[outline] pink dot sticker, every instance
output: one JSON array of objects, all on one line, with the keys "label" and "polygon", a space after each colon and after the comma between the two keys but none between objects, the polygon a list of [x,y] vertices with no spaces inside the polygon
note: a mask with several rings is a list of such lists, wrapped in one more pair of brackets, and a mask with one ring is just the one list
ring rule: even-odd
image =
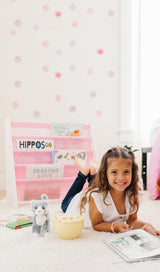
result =
[{"label": "pink dot sticker", "polygon": [[58,103],[61,99],[61,96],[60,95],[56,95],[55,98],[55,99]]},{"label": "pink dot sticker", "polygon": [[96,92],[95,91],[91,91],[90,95],[92,98],[96,97]]},{"label": "pink dot sticker", "polygon": [[92,75],[94,72],[92,68],[88,68],[87,71],[88,76],[89,75]]},{"label": "pink dot sticker", "polygon": [[78,27],[78,22],[74,21],[72,24],[73,27],[76,28]]},{"label": "pink dot sticker", "polygon": [[48,72],[49,70],[49,66],[48,65],[44,65],[42,68],[42,69],[44,72]]},{"label": "pink dot sticker", "polygon": [[39,31],[40,28],[39,25],[34,25],[34,29],[35,31]]},{"label": "pink dot sticker", "polygon": [[76,45],[76,41],[72,40],[70,42],[70,46],[73,47],[77,46]]},{"label": "pink dot sticker", "polygon": [[58,56],[61,56],[62,54],[62,50],[58,49],[56,52],[57,57]]},{"label": "pink dot sticker", "polygon": [[11,30],[10,33],[10,35],[14,37],[16,35],[16,31],[15,30]]},{"label": "pink dot sticker", "polygon": [[69,111],[71,112],[75,112],[76,111],[76,107],[72,105],[72,106],[69,107]]},{"label": "pink dot sticker", "polygon": [[62,15],[60,11],[56,11],[55,14],[56,17],[61,17],[61,15]]},{"label": "pink dot sticker", "polygon": [[20,88],[22,84],[21,83],[20,81],[16,81],[15,83],[15,87]]},{"label": "pink dot sticker", "polygon": [[70,9],[70,10],[75,11],[76,9],[76,5],[75,4],[71,4]]},{"label": "pink dot sticker", "polygon": [[18,102],[14,101],[13,104],[13,108],[16,109],[18,108]]},{"label": "pink dot sticker", "polygon": [[45,11],[48,11],[49,9],[49,5],[47,4],[43,6],[42,5],[42,9]]},{"label": "pink dot sticker", "polygon": [[109,71],[108,74],[109,77],[113,77],[114,76],[114,72],[113,71]]},{"label": "pink dot sticker", "polygon": [[44,47],[48,47],[49,45],[49,41],[43,41],[42,44]]},{"label": "pink dot sticker", "polygon": [[93,13],[93,9],[92,8],[88,8],[87,11],[88,14],[92,14]]},{"label": "pink dot sticker", "polygon": [[101,48],[97,50],[98,54],[101,55],[103,54],[103,48],[102,50]]},{"label": "pink dot sticker", "polygon": [[109,10],[108,12],[108,16],[112,17],[114,15],[114,11],[113,10]]},{"label": "pink dot sticker", "polygon": [[18,63],[22,62],[21,61],[21,57],[20,56],[16,56],[15,58],[15,62]]},{"label": "pink dot sticker", "polygon": [[55,75],[57,78],[61,78],[62,74],[60,72],[56,72]]},{"label": "pink dot sticker", "polygon": [[96,111],[96,115],[99,117],[103,116],[102,115],[102,111],[101,110],[97,110],[99,111]]},{"label": "pink dot sticker", "polygon": [[76,66],[75,65],[71,65],[70,68],[70,69],[72,72],[76,71]]},{"label": "pink dot sticker", "polygon": [[16,27],[20,27],[22,24],[23,23],[19,20],[17,20],[16,19],[15,24]]},{"label": "pink dot sticker", "polygon": [[36,111],[33,112],[34,117],[38,118],[39,116],[40,118],[40,112],[36,110]]}]

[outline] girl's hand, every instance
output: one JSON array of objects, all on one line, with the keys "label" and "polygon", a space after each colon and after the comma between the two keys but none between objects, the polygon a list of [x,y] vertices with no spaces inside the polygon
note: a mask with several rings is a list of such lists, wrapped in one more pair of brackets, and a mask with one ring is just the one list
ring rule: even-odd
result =
[{"label": "girl's hand", "polygon": [[145,223],[143,227],[141,228],[144,230],[152,234],[152,235],[159,236],[160,235],[160,231],[156,230],[150,223]]},{"label": "girl's hand", "polygon": [[121,223],[116,223],[114,224],[114,228],[116,232],[120,232],[121,233],[126,232],[133,229],[133,227],[129,227],[129,225],[123,222]]}]

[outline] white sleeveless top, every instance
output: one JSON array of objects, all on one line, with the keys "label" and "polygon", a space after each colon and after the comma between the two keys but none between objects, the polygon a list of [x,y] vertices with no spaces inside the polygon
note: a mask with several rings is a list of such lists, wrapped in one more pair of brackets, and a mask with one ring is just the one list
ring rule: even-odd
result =
[{"label": "white sleeveless top", "polygon": [[[103,201],[103,195],[104,194],[95,192],[91,195],[95,202],[95,204],[98,210],[102,215],[102,218],[104,222],[110,222],[110,223],[114,222],[118,223],[121,222],[125,222],[128,220],[129,216],[135,212],[131,206],[129,202],[129,192],[127,192],[125,199],[126,214],[119,214],[117,210],[111,195],[109,191],[105,200],[105,202],[109,205],[105,205]],[[72,200],[71,201],[67,209],[66,214],[73,215],[80,215],[80,203],[81,199],[84,194],[85,191],[81,191],[80,193],[76,194]],[[92,226],[89,215],[89,205],[88,201],[85,205],[85,210],[82,214],[83,217],[84,215],[84,227],[87,228],[93,227]],[[142,195],[142,191],[140,191],[139,194],[139,199],[141,203]]]}]

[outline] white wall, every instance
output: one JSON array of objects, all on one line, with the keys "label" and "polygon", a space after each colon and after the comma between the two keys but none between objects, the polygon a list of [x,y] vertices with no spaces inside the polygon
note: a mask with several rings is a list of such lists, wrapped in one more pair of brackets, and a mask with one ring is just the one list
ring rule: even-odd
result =
[{"label": "white wall", "polygon": [[[120,87],[120,0],[106,0],[102,1],[90,0],[74,0],[70,1],[62,0],[26,0],[11,0],[9,1],[3,1],[0,11],[0,32],[1,34],[0,67],[1,76],[0,87],[0,173],[1,177],[5,177],[5,150],[4,145],[5,137],[4,133],[5,119],[8,115],[13,120],[20,121],[79,122],[90,123],[94,124],[96,144],[100,158],[108,147],[119,144],[120,112],[119,98]],[[5,187],[5,183],[1,178],[0,186],[2,191]],[[56,73],[60,73],[61,77],[56,77]]]}]

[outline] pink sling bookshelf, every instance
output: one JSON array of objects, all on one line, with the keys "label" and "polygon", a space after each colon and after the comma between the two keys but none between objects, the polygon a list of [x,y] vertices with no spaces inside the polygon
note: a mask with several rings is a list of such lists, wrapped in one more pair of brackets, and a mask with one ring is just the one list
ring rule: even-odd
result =
[{"label": "pink sling bookshelf", "polygon": [[[74,159],[77,158],[85,159],[87,161],[93,158],[97,158],[94,136],[91,125],[87,124],[80,124],[81,132],[79,136],[63,135],[55,135],[54,123],[19,122],[11,121],[7,118],[6,123],[6,164],[7,186],[7,198],[9,203],[13,206],[18,207],[19,202],[24,201],[29,201],[32,199],[40,199],[42,193],[46,193],[50,199],[56,199],[63,198],[77,175],[78,169],[74,163]],[[56,123],[56,128],[63,127],[63,134],[65,130],[65,124]],[[74,127],[71,123],[68,127]]]}]

